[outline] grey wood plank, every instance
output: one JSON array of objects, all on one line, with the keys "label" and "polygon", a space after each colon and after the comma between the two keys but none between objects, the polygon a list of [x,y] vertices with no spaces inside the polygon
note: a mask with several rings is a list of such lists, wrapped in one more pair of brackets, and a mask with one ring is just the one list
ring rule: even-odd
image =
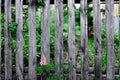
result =
[{"label": "grey wood plank", "polygon": [[36,50],[36,13],[35,4],[35,0],[29,0],[28,13],[28,17],[29,31],[29,80],[36,80],[37,78],[36,72],[35,69],[37,61],[36,58],[37,53]]},{"label": "grey wood plank", "polygon": [[105,9],[106,17],[106,39],[107,45],[106,43],[107,57],[107,75],[106,80],[115,80],[114,73],[114,0],[106,0],[106,11]]},{"label": "grey wood plank", "polygon": [[46,56],[47,62],[48,63],[50,63],[50,0],[43,0],[43,1],[45,4],[45,6],[42,6],[41,17],[41,54],[44,54]]},{"label": "grey wood plank", "polygon": [[60,79],[61,80],[63,80],[63,5],[63,0],[55,0],[55,65],[57,66],[55,70],[55,75],[57,80],[59,80],[58,77],[59,79],[60,74],[62,77],[60,77]]},{"label": "grey wood plank", "polygon": [[75,28],[74,30],[75,26],[75,9],[74,11],[75,4],[74,0],[68,0],[68,49],[69,63],[69,68],[71,68],[71,70],[69,76],[69,80],[76,80],[76,72],[75,68],[76,60],[76,48],[74,47],[76,47],[75,43],[76,45],[75,40]]},{"label": "grey wood plank", "polygon": [[81,44],[80,49],[81,47],[81,80],[88,80],[89,79],[88,76],[88,32],[87,25],[88,27],[87,20],[87,0],[80,0],[80,22],[81,26],[80,24],[81,28]]},{"label": "grey wood plank", "polygon": [[102,69],[102,65],[101,58],[102,60],[101,49],[101,23],[100,8],[100,0],[93,0],[93,23],[94,27],[93,25],[94,33],[94,54],[95,60],[94,58],[95,66],[95,71],[94,69],[95,76],[95,80],[102,80],[102,72],[101,67]]},{"label": "grey wood plank", "polygon": [[5,42],[4,46],[5,58],[5,80],[12,80],[12,59],[11,46],[11,41],[10,43],[11,39],[11,34],[9,29],[9,25],[11,22],[11,0],[5,0],[5,9],[4,7],[5,11],[5,19],[4,32]]},{"label": "grey wood plank", "polygon": [[16,4],[15,2],[16,6],[16,22],[17,26],[16,33],[16,72],[17,80],[23,80],[23,36],[22,32],[23,28],[23,13],[21,12],[23,12],[22,8],[23,4],[23,0],[16,0]]}]

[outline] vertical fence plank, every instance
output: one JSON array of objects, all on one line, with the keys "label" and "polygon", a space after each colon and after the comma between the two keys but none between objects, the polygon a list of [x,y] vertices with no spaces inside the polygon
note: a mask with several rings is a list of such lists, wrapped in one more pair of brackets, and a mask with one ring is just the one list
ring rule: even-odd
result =
[{"label": "vertical fence plank", "polygon": [[17,26],[16,33],[16,72],[17,80],[23,80],[23,41],[22,43],[23,39],[22,31],[23,25],[22,27],[23,16],[22,18],[23,15],[22,10],[23,0],[16,0],[16,22]]},{"label": "vertical fence plank", "polygon": [[119,77],[120,75],[120,0],[119,1],[119,54],[118,52],[119,56]]},{"label": "vertical fence plank", "polygon": [[115,80],[114,75],[114,0],[106,0],[106,38],[107,44],[106,49],[107,47],[107,73],[106,80]]},{"label": "vertical fence plank", "polygon": [[41,53],[45,55],[47,59],[47,63],[50,63],[50,22],[49,24],[50,20],[49,22],[50,14],[50,0],[43,0],[43,1],[45,4],[45,6],[42,6],[41,17]]},{"label": "vertical fence plank", "polygon": [[12,80],[12,62],[11,49],[11,41],[10,43],[11,39],[11,34],[9,29],[9,25],[11,22],[11,0],[5,0],[5,23],[4,30],[5,44],[4,48],[5,54],[5,80]]},{"label": "vertical fence plank", "polygon": [[36,64],[36,19],[35,12],[36,14],[35,5],[35,0],[29,0],[28,13],[28,19],[29,23],[28,21],[29,25],[29,80],[37,80],[35,68]]},{"label": "vertical fence plank", "polygon": [[87,0],[80,0],[80,16],[81,30],[81,60],[82,58],[81,63],[81,80],[88,80],[88,42],[87,44],[88,40],[88,34],[87,30],[88,32],[87,27]]},{"label": "vertical fence plank", "polygon": [[2,57],[1,56],[1,35],[2,37],[1,32],[1,28],[2,30],[1,26],[2,28],[1,23],[1,0],[0,1],[0,80],[1,80],[1,74],[2,76],[1,69],[1,63],[2,65],[1,61]]},{"label": "vertical fence plank", "polygon": [[[55,72],[56,79],[58,79],[60,75],[63,76],[62,73],[63,75],[63,0],[55,0],[55,65],[57,65]],[[60,80],[64,79],[62,77],[61,76]]]},{"label": "vertical fence plank", "polygon": [[68,48],[69,62],[69,68],[71,68],[71,71],[69,75],[69,80],[76,80],[76,72],[75,68],[76,58],[75,45],[75,28],[74,30],[75,24],[75,13],[74,9],[75,5],[75,1],[73,0],[68,0]]},{"label": "vertical fence plank", "polygon": [[101,59],[101,55],[102,57],[101,52],[101,25],[100,12],[100,0],[93,0],[93,16],[94,14],[93,18],[94,30],[94,50],[95,56],[94,54],[95,58],[95,71],[94,69],[95,75],[95,80],[102,80],[102,71],[101,66],[102,68]]}]

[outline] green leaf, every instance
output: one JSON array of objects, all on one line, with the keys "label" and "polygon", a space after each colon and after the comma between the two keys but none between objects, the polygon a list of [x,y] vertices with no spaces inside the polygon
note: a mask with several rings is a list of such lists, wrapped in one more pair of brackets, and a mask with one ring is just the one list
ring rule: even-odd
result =
[{"label": "green leaf", "polygon": [[51,65],[47,64],[43,67],[46,69],[51,69]]},{"label": "green leaf", "polygon": [[51,80],[55,80],[55,78],[53,77],[51,77]]},{"label": "green leaf", "polygon": [[41,0],[37,0],[40,5],[44,7],[45,6],[45,2],[44,2]]},{"label": "green leaf", "polygon": [[15,32],[17,25],[17,23],[13,22],[12,22],[7,26],[9,26],[9,30],[12,32]]},{"label": "green leaf", "polygon": [[115,78],[118,80],[120,80],[120,77],[119,76]]},{"label": "green leaf", "polygon": [[37,0],[39,4],[40,2],[41,4],[42,0]]},{"label": "green leaf", "polygon": [[36,66],[35,69],[39,74],[42,74],[43,70],[42,71],[42,67]]},{"label": "green leaf", "polygon": [[45,6],[45,2],[41,2],[41,6],[45,7],[43,6]]},{"label": "green leaf", "polygon": [[49,77],[45,80],[55,80],[55,78],[53,77]]}]

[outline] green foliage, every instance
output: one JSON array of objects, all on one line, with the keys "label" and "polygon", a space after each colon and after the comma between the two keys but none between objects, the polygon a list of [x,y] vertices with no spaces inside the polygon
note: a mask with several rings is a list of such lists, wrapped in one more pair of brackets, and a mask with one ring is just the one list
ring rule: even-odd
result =
[{"label": "green foliage", "polygon": [[42,67],[36,66],[35,69],[39,74],[42,74],[43,70],[42,71]]},{"label": "green foliage", "polygon": [[39,4],[40,2],[41,4],[42,0],[37,0]]},{"label": "green foliage", "polygon": [[50,70],[51,69],[51,65],[46,64],[44,67],[46,67],[44,68]]},{"label": "green foliage", "polygon": [[37,0],[40,5],[40,6],[44,7],[46,5],[44,1],[43,3],[43,0]]},{"label": "green foliage", "polygon": [[[63,74],[57,76],[57,73],[56,75],[53,73],[49,73],[52,75],[48,76],[47,76],[46,80],[62,80],[60,79],[64,78],[64,80],[67,80],[69,76],[69,74],[73,69],[74,68],[76,67],[72,65],[69,65],[69,67],[66,67],[63,73]],[[60,66],[56,65],[46,64],[47,65],[40,66],[36,66],[35,69],[38,74],[39,72],[39,75],[44,76],[48,75],[48,74],[50,71],[51,70],[55,69]]]},{"label": "green foliage", "polygon": [[115,80],[120,80],[120,76],[119,76],[115,78],[117,79]]},{"label": "green foliage", "polygon": [[38,73],[40,74],[38,75],[45,76],[46,76],[48,77],[45,79],[48,80],[55,80],[55,78],[53,76],[47,76],[48,75],[48,74],[53,67],[54,66],[49,65],[51,64],[45,64],[47,65],[40,66],[36,66],[35,69],[37,72]]},{"label": "green foliage", "polygon": [[88,25],[88,29],[91,30],[93,29],[93,19],[92,8],[90,4],[91,3],[88,3],[87,8],[87,13]]},{"label": "green foliage", "polygon": [[9,29],[14,35],[17,27],[17,23],[13,22],[12,22],[8,25],[9,27]]},{"label": "green foliage", "polygon": [[53,77],[49,77],[45,80],[55,80],[55,78]]}]

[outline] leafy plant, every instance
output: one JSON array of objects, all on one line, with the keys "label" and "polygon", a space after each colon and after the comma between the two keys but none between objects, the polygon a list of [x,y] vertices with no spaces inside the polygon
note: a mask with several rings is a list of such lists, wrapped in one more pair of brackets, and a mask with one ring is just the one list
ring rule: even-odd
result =
[{"label": "leafy plant", "polygon": [[[46,77],[46,80],[60,80],[64,78],[64,80],[67,80],[71,71],[74,70],[72,69],[76,67],[72,65],[69,65],[69,69],[68,67],[66,68],[64,68],[63,73],[60,75],[59,76],[54,74],[55,73],[50,73],[50,70],[56,69],[58,66],[56,65],[45,64],[47,65],[40,66],[36,66],[35,69],[37,73],[39,73],[40,76],[43,77],[45,76]],[[51,75],[47,76],[46,75],[50,74]]]},{"label": "leafy plant", "polygon": [[9,30],[13,33],[15,32],[17,27],[17,23],[16,22],[12,22],[7,26],[9,26]]},{"label": "leafy plant", "polygon": [[120,76],[119,76],[115,78],[117,79],[115,80],[120,80]]},{"label": "leafy plant", "polygon": [[43,7],[46,5],[44,1],[43,3],[43,0],[37,0],[39,4]]},{"label": "leafy plant", "polygon": [[[45,76],[49,74],[49,73],[52,68],[52,66],[48,64],[41,66],[36,66],[35,69],[39,74],[41,77]],[[46,79],[47,80],[54,80],[56,79],[52,76],[47,76]]]}]

